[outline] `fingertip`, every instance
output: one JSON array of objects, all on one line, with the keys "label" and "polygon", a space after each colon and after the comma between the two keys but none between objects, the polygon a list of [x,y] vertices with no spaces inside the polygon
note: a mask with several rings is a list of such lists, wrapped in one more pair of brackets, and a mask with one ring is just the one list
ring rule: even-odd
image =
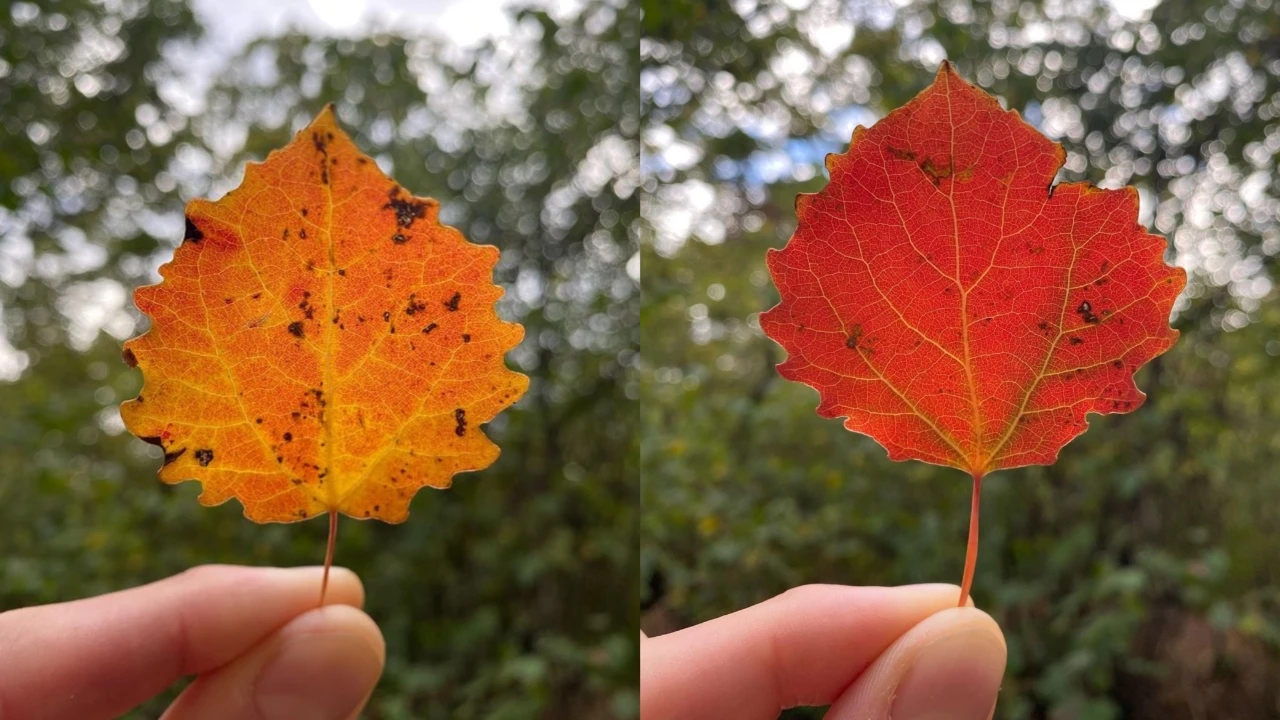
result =
[{"label": "fingertip", "polygon": [[[356,573],[348,568],[335,566],[330,569],[329,588],[325,600],[326,604],[336,603],[348,605],[358,608],[363,608],[365,599],[365,591],[362,581]],[[323,578],[323,568],[319,569]]]},{"label": "fingertip", "polygon": [[[198,594],[206,589],[219,590],[227,587],[264,589],[288,593],[294,591],[318,593],[323,579],[323,566],[279,567],[265,567],[222,564],[206,564],[191,568],[160,583],[178,586]],[[365,597],[363,585],[358,576],[348,568],[336,566],[331,568],[326,602],[362,607]]]},{"label": "fingertip", "polygon": [[[324,566],[315,565],[284,568],[268,567],[204,566],[214,568],[229,568],[258,573],[270,582],[283,584],[306,593],[314,593],[318,597],[324,576]],[[345,567],[335,566],[330,568],[329,580],[324,600],[325,605],[339,604],[362,608],[365,600],[365,592],[362,582],[356,573]]]},{"label": "fingertip", "polygon": [[372,653],[378,660],[379,666],[385,661],[385,641],[378,626],[368,614],[352,605],[341,604],[318,607],[299,616],[281,629],[280,636],[286,638],[296,635],[317,634],[344,634],[359,638],[365,642]]},{"label": "fingertip", "polygon": [[333,605],[315,609],[297,618],[279,633],[279,647],[253,683],[254,704],[268,719],[301,717],[338,719],[349,717],[363,706],[378,681],[385,663],[385,641],[373,620],[362,611],[348,605]]},{"label": "fingertip", "polygon": [[369,698],[385,666],[385,641],[376,624],[366,613],[350,605],[338,604],[314,608],[296,617],[249,652],[213,672],[203,675],[188,687],[164,716],[164,720],[201,720],[231,717],[251,717],[269,720],[308,718],[315,720],[343,720],[356,716]]},{"label": "fingertip", "polygon": [[915,626],[885,651],[832,708],[829,719],[866,718],[904,720],[944,717],[960,720],[987,720],[993,710],[1007,661],[1007,646],[998,624],[986,612],[970,607],[956,607],[937,612]]}]

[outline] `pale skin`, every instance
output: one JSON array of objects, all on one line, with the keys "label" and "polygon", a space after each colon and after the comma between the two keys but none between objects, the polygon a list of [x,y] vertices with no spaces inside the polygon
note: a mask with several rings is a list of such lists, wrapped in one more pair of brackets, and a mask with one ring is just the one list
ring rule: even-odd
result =
[{"label": "pale skin", "polygon": [[831,705],[826,720],[987,720],[992,716],[1006,661],[1006,646],[1000,629],[990,616],[972,606],[955,607],[959,589],[953,585],[922,585],[899,587],[860,587],[814,585],[797,588],[755,606],[665,636],[641,638],[641,720],[773,720],[786,707]]},{"label": "pale skin", "polygon": [[109,720],[165,690],[182,676],[196,676],[163,716],[163,720],[273,720],[291,718],[346,720],[357,717],[373,690],[385,662],[385,643],[375,623],[361,609],[365,595],[359,579],[347,569],[332,569],[324,607],[318,607],[322,568],[292,569],[204,566],[149,585],[77,601],[0,612],[0,718],[31,720]]}]

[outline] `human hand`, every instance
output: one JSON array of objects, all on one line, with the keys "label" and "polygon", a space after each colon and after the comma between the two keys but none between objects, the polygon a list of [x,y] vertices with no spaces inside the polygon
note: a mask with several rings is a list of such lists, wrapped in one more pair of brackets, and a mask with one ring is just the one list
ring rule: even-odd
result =
[{"label": "human hand", "polygon": [[198,675],[163,716],[163,720],[243,719],[248,720],[344,720],[356,717],[371,693],[385,663],[385,645],[376,624],[361,610],[364,590],[354,573],[337,567],[332,570],[325,607],[317,607],[322,569],[292,569],[203,566],[153,584],[78,601],[18,609],[0,614],[0,716],[4,720],[91,720],[116,717],[158,693],[183,676]]},{"label": "human hand", "polygon": [[957,609],[958,586],[937,584],[890,588],[814,585],[799,587],[753,607],[667,635],[641,639],[641,720],[720,720],[772,720],[789,707],[831,705],[825,720],[988,720],[992,715],[1006,660],[1006,646],[1000,629],[989,615],[970,606]]}]

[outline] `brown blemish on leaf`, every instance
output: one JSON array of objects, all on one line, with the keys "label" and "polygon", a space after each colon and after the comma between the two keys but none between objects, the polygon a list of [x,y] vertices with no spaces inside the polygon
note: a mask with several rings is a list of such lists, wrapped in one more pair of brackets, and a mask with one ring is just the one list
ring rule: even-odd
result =
[{"label": "brown blemish on leaf", "polygon": [[845,348],[852,350],[856,350],[862,335],[862,330],[860,325],[855,325],[845,342]]},{"label": "brown blemish on leaf", "polygon": [[401,190],[399,186],[393,186],[388,193],[388,202],[382,208],[394,211],[397,226],[402,229],[411,228],[415,220],[425,217],[427,202],[411,198],[400,197]]},{"label": "brown blemish on leaf", "polygon": [[1076,308],[1076,312],[1086,324],[1097,324],[1101,319],[1092,311],[1092,306],[1086,299]]},{"label": "brown blemish on leaf", "polygon": [[416,294],[410,294],[404,311],[406,315],[411,316],[426,309],[426,303],[421,301],[416,298]]},{"label": "brown blemish on leaf", "polygon": [[183,240],[198,244],[204,238],[204,234],[189,216],[185,216],[185,230]]}]

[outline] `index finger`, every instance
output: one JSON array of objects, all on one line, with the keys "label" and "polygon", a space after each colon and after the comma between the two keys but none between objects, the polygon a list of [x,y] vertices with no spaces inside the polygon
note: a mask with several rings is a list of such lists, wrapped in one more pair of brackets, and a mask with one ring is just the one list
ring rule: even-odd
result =
[{"label": "index finger", "polygon": [[641,640],[641,704],[643,720],[664,720],[683,717],[774,720],[782,709],[803,705],[828,705],[835,701],[851,682],[900,636],[934,613],[954,607],[960,589],[954,585],[939,584],[898,587],[860,587],[813,585],[796,588],[763,603],[672,634]]},{"label": "index finger", "polygon": [[[0,614],[0,681],[0,718],[80,719],[113,718],[166,688],[181,676],[202,673],[227,663],[299,614],[317,606],[322,570],[318,568],[280,569],[206,565],[156,583],[84,600],[13,610]],[[357,577],[347,569],[333,568],[327,602],[361,606],[364,592]]]}]

